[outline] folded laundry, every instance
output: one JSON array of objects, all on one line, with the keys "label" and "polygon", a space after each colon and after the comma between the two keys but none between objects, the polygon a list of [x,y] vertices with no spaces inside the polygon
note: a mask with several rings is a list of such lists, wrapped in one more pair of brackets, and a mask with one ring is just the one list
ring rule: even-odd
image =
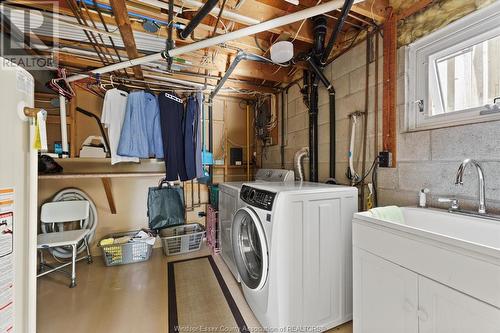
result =
[{"label": "folded laundry", "polygon": [[149,245],[154,245],[156,238],[156,237],[151,235],[151,234],[141,230],[134,235],[130,235],[114,238],[113,237],[102,239],[99,244],[101,246],[115,245],[124,244],[131,242],[143,242],[148,244]]},{"label": "folded laundry", "polygon": [[384,207],[380,207],[371,209],[369,211],[372,215],[374,217],[384,220],[397,223],[404,223],[404,216],[400,207],[394,206],[388,206]]},{"label": "folded laundry", "polygon": [[156,238],[157,237],[152,236],[149,234],[141,230],[138,234],[133,237],[132,237],[131,241],[136,242],[144,242],[150,245],[154,245]]}]

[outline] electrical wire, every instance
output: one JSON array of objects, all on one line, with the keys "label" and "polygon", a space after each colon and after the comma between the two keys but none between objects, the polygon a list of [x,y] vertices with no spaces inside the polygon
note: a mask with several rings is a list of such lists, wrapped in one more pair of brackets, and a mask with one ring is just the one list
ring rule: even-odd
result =
[{"label": "electrical wire", "polygon": [[377,164],[378,166],[378,162],[379,158],[378,155],[374,160],[370,168],[366,173],[360,180],[353,184],[353,186],[357,186],[361,184],[370,174],[374,169]]}]

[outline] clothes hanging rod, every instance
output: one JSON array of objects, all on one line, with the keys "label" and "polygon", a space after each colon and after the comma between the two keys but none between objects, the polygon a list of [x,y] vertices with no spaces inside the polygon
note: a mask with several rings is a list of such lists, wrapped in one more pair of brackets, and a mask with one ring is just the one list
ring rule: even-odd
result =
[{"label": "clothes hanging rod", "polygon": [[[164,58],[172,57],[202,49],[237,39],[273,29],[318,15],[338,9],[344,4],[344,0],[335,0],[316,6],[310,7],[306,9],[267,21],[235,31],[203,40],[167,51],[160,52],[146,56],[102,67],[91,71],[87,74],[77,75],[69,77],[67,81],[71,82],[83,79],[94,74],[102,74],[139,65],[161,60]],[[355,4],[363,0],[354,0]]]}]

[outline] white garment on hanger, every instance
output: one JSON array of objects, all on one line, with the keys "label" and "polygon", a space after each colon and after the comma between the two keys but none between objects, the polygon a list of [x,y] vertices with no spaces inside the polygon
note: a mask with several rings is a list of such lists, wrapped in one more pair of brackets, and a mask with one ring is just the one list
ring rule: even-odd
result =
[{"label": "white garment on hanger", "polygon": [[111,165],[122,162],[139,162],[139,158],[135,157],[128,157],[117,155],[117,149],[119,142],[124,119],[128,93],[114,88],[107,91],[104,100],[101,119],[102,124],[108,129],[108,133],[111,155]]}]

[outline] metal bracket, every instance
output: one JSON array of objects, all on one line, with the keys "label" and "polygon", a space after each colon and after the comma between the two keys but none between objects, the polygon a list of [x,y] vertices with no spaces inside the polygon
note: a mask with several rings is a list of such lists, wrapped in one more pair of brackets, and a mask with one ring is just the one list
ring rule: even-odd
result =
[{"label": "metal bracket", "polygon": [[38,112],[42,109],[38,108],[24,107],[24,115],[29,118],[32,117],[36,117]]}]

